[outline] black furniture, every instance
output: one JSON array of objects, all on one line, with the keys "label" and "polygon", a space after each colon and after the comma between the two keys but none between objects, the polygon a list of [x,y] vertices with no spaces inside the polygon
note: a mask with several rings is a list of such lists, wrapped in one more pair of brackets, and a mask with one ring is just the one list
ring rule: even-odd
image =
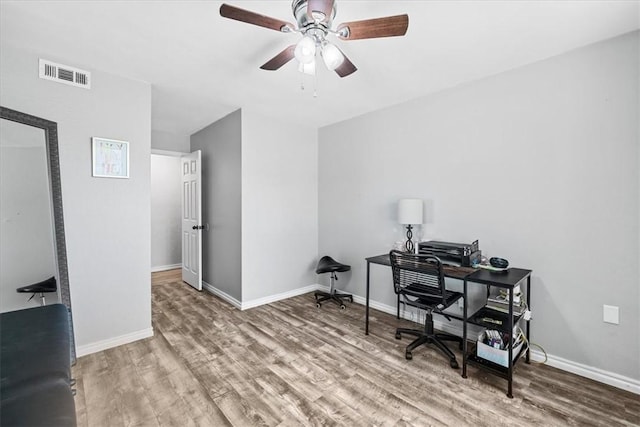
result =
[{"label": "black furniture", "polygon": [[449,320],[452,319],[442,311],[463,297],[462,293],[445,290],[444,274],[441,261],[435,256],[407,253],[393,250],[389,253],[393,277],[394,291],[401,299],[401,303],[426,311],[424,330],[397,328],[395,338],[400,340],[403,333],[418,337],[406,347],[405,356],[407,360],[411,360],[413,350],[422,344],[433,344],[449,358],[450,366],[455,369],[460,368],[452,351],[445,345],[444,341],[452,341],[457,342],[462,350],[462,338],[454,335],[434,332],[433,312],[440,314]]},{"label": "black furniture", "polygon": [[[530,354],[528,346],[523,346],[519,354],[514,355],[512,346],[508,346],[508,366],[504,367],[479,358],[475,356],[475,341],[473,341],[469,352],[467,342],[467,324],[471,323],[491,329],[495,329],[496,324],[484,322],[487,307],[483,307],[472,315],[468,317],[467,296],[467,283],[473,283],[481,285],[498,287],[507,290],[510,305],[509,313],[505,316],[501,329],[505,331],[513,330],[514,325],[521,323],[525,316],[514,316],[512,305],[514,288],[526,282],[526,292],[525,301],[531,310],[531,277],[532,271],[527,269],[511,268],[503,272],[495,272],[469,267],[443,265],[443,273],[446,278],[457,279],[463,282],[463,316],[448,315],[463,322],[463,356],[462,377],[467,378],[467,362],[473,363],[480,368],[508,380],[507,396],[512,399],[513,370],[523,351],[526,355],[526,363],[530,363]],[[370,281],[370,265],[374,264],[390,267],[391,263],[389,253],[365,258],[367,263],[365,313],[365,334],[369,335]],[[526,321],[525,337],[530,343],[530,323]],[[500,313],[490,313],[492,318],[499,319]]]},{"label": "black furniture", "polygon": [[58,291],[57,290],[56,278],[53,276],[49,278],[40,282],[18,288],[15,290],[19,293],[32,293],[31,297],[27,300],[30,301],[38,293],[40,294],[41,304],[43,307],[45,304],[45,300],[44,293],[49,293]]},{"label": "black furniture", "polygon": [[71,349],[69,312],[63,304],[50,305],[0,314],[0,426],[76,426],[76,419],[74,398],[71,386]]},{"label": "black furniture", "polygon": [[330,300],[335,302],[339,305],[341,309],[346,309],[343,300],[347,299],[351,302],[353,302],[353,298],[351,294],[338,293],[335,289],[335,285],[334,281],[338,281],[337,272],[345,272],[351,270],[350,266],[338,262],[329,256],[323,256],[319,261],[316,268],[316,274],[330,273],[330,292],[318,291],[314,293],[316,301],[316,306],[320,309],[322,301]]},{"label": "black furniture", "polygon": [[[523,315],[516,315],[513,310],[514,288],[526,280],[526,295],[525,300],[529,310],[531,309],[531,269],[510,268],[503,272],[497,272],[481,269],[469,276],[469,282],[481,284],[507,290],[509,313],[504,313],[485,307],[480,308],[477,312],[468,317],[467,322],[490,329],[496,329],[509,334],[514,330],[514,326],[518,325],[524,320],[529,320]],[[476,353],[476,341],[474,340],[469,352],[464,352],[463,369],[462,377],[466,378],[466,367],[469,362],[474,365],[507,380],[508,384],[507,396],[512,398],[513,370],[522,353],[526,352],[525,362],[530,363],[530,350],[528,346],[523,346],[518,354],[513,354],[513,346],[509,345],[507,351],[508,363],[506,367],[478,357]],[[530,322],[526,321],[525,334],[526,342],[530,342]],[[502,321],[501,326],[485,320],[494,319]]]}]

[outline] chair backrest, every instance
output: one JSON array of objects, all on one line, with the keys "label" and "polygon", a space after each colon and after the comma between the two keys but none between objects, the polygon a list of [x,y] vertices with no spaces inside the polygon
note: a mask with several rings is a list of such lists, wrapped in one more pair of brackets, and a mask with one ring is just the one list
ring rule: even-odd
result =
[{"label": "chair backrest", "polygon": [[446,297],[445,288],[444,275],[441,261],[437,257],[429,255],[407,253],[393,250],[389,254],[390,257],[395,293],[415,296],[416,298],[425,297],[432,299],[441,299],[444,304]]}]

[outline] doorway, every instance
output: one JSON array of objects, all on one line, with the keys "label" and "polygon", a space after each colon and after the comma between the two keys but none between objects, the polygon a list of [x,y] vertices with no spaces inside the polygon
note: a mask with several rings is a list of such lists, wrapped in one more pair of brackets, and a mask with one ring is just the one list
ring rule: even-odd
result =
[{"label": "doorway", "polygon": [[155,272],[181,268],[182,262],[181,225],[181,157],[188,153],[152,150],[151,159],[151,271]]}]

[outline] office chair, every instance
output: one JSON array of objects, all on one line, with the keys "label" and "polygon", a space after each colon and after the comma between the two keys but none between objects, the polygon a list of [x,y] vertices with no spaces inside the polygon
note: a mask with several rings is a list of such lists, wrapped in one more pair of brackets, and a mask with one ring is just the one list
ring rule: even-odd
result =
[{"label": "office chair", "polygon": [[336,261],[329,256],[323,256],[319,261],[316,268],[316,274],[331,273],[330,280],[330,292],[319,291],[315,292],[314,296],[316,300],[316,306],[320,309],[322,301],[330,300],[336,302],[343,311],[346,308],[343,302],[344,299],[348,299],[352,303],[353,299],[352,295],[340,293],[335,290],[334,283],[338,278],[336,273],[349,271],[352,268],[348,265],[343,264]]},{"label": "office chair", "polygon": [[46,280],[25,286],[15,289],[19,293],[32,293],[31,297],[27,300],[29,301],[35,297],[36,293],[40,293],[41,305],[44,306],[45,304],[45,300],[44,293],[57,292],[57,284],[54,275]]},{"label": "office chair", "polygon": [[415,307],[426,311],[424,330],[418,330],[403,328],[397,328],[395,338],[400,340],[403,333],[418,337],[406,347],[405,356],[407,360],[411,360],[413,350],[423,344],[433,344],[449,358],[450,365],[454,370],[459,367],[454,354],[444,343],[444,341],[454,341],[459,343],[460,350],[462,347],[462,338],[452,335],[434,332],[433,313],[441,314],[450,321],[450,317],[442,311],[454,303],[464,295],[458,292],[446,291],[445,286],[442,264],[438,257],[401,252],[393,250],[390,254],[390,258],[393,276],[394,290],[403,304]]}]

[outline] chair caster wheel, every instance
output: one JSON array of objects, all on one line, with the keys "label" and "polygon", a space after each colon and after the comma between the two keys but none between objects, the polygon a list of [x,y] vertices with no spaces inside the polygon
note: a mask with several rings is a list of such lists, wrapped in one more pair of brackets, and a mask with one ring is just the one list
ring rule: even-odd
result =
[{"label": "chair caster wheel", "polygon": [[343,304],[341,304],[340,307],[341,310],[345,310],[346,308],[347,307]]},{"label": "chair caster wheel", "polygon": [[460,368],[459,367],[459,366],[456,360],[454,359],[452,360],[450,360],[450,364],[451,368],[456,369]]},{"label": "chair caster wheel", "polygon": [[399,340],[401,339],[401,335],[400,333],[396,333],[395,335],[395,339]]},{"label": "chair caster wheel", "polygon": [[412,353],[410,352],[406,352],[405,355],[406,360],[412,360]]},{"label": "chair caster wheel", "polygon": [[316,307],[319,308],[321,308],[321,304],[320,303],[316,303]]}]

